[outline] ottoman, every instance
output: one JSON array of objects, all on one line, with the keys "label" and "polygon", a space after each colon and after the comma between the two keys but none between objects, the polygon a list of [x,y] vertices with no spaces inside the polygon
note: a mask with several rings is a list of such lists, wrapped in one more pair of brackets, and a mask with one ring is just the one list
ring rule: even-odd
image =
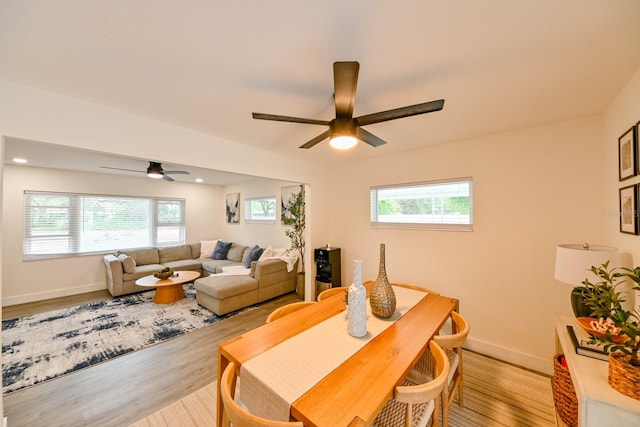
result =
[{"label": "ottoman", "polygon": [[249,306],[258,302],[258,281],[249,275],[213,275],[198,279],[194,282],[196,290],[196,299],[197,303],[210,310],[217,315],[221,315]]}]

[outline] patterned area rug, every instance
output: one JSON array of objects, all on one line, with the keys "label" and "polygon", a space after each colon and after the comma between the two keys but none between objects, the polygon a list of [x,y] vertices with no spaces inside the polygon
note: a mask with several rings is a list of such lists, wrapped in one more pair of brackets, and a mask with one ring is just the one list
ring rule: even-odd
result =
[{"label": "patterned area rug", "polygon": [[144,348],[212,324],[232,316],[240,311],[219,316],[196,304],[194,284],[185,284],[185,299],[169,304],[157,305],[153,303],[154,291],[119,297],[113,299],[2,321],[2,360],[3,394],[10,393],[105,361],[118,356]]}]

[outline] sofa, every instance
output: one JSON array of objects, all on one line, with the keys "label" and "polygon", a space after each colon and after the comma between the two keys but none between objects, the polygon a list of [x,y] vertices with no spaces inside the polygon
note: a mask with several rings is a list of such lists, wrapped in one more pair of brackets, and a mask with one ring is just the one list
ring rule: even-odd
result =
[{"label": "sofa", "polygon": [[145,276],[150,275],[166,266],[179,271],[191,270],[203,273],[202,263],[207,260],[200,259],[200,243],[166,247],[157,247],[129,250],[123,250],[116,253],[103,256],[103,260],[106,268],[106,279],[107,289],[112,296],[117,296],[149,290],[135,285],[136,280]]},{"label": "sofa", "polygon": [[294,262],[292,267],[285,261],[276,257],[269,257],[265,259],[252,262],[249,274],[233,274],[233,269],[220,273],[197,279],[195,283],[197,303],[213,312],[219,316],[296,290],[298,260]]},{"label": "sofa", "polygon": [[[217,241],[201,241],[200,243],[188,244],[166,247],[156,247],[140,249],[122,250],[114,254],[105,255],[103,259],[106,270],[106,280],[107,288],[112,296],[117,296],[149,290],[135,285],[135,281],[165,267],[170,267],[177,271],[191,270],[199,272],[202,277],[222,273],[224,269],[235,268],[243,268],[248,265],[245,276],[249,276],[261,278],[264,285],[274,293],[280,288],[283,293],[288,292],[289,286],[282,285],[283,277],[291,275],[290,266],[285,261],[269,259],[265,261],[278,261],[266,263],[263,270],[263,261],[247,262],[255,248],[234,243],[227,243],[228,247],[221,259],[213,259],[213,250]],[[293,286],[295,289],[295,267],[293,273]],[[244,278],[240,276],[234,276],[240,283]],[[277,283],[274,288],[271,279]]]}]

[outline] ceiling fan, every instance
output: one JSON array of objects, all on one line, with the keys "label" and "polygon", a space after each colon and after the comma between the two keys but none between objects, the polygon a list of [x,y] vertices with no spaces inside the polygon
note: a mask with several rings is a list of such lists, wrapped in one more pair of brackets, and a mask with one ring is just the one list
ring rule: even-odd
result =
[{"label": "ceiling fan", "polygon": [[148,177],[156,179],[163,179],[169,181],[176,181],[168,175],[173,174],[191,174],[187,171],[176,170],[168,171],[163,170],[162,164],[158,162],[154,162],[150,161],[148,167],[145,171],[139,170],[135,170],[119,168],[104,166],[100,166],[100,168],[127,171],[133,172],[146,173]]},{"label": "ceiling fan", "polygon": [[353,118],[353,114],[359,68],[359,62],[351,62],[334,62],[333,66],[334,72],[334,98],[336,115],[335,119],[329,121],[260,113],[251,113],[254,119],[278,121],[329,126],[327,130],[299,147],[306,149],[310,148],[327,138],[330,138],[330,146],[341,149],[347,149],[357,145],[357,139],[377,148],[387,142],[366,130],[362,126],[441,110],[444,105],[444,99],[437,100],[361,116]]}]

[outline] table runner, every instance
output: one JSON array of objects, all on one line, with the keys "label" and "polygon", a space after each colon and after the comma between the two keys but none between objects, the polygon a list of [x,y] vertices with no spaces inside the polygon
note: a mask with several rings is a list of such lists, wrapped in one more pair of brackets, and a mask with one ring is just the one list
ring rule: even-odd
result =
[{"label": "table runner", "polygon": [[355,338],[348,334],[346,310],[298,334],[244,363],[241,368],[240,377],[241,384],[240,391],[242,402],[251,413],[268,419],[285,421],[289,420],[291,404],[370,341],[390,326],[426,296],[428,292],[394,286],[396,298],[396,311],[390,319],[379,319],[371,314],[370,306],[367,302],[367,335],[361,338]]}]

